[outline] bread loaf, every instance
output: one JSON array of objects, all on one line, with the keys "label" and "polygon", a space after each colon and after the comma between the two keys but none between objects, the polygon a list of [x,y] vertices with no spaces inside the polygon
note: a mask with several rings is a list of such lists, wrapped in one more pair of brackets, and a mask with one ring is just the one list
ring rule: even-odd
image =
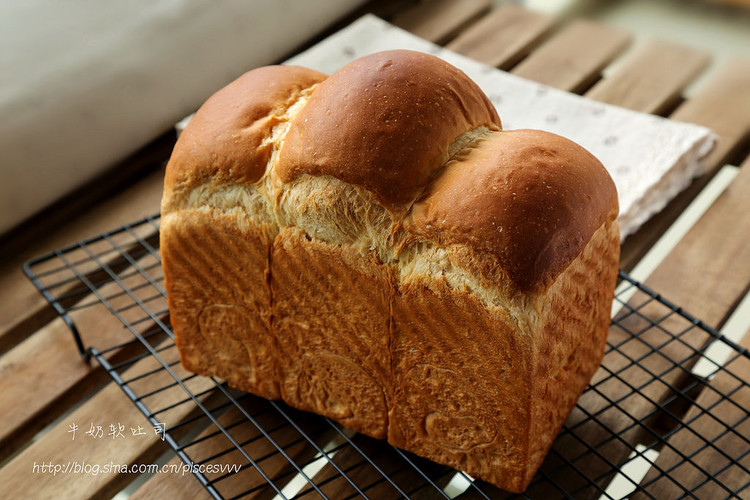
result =
[{"label": "bread loaf", "polygon": [[390,51],[359,58],[330,76],[299,67],[277,66],[254,69],[214,95],[201,107],[178,141],[167,167],[162,208],[161,249],[172,324],[184,367],[197,373],[224,378],[229,385],[331,418],[352,429],[515,492],[524,491],[603,356],[619,256],[618,206],[615,186],[603,166],[585,149],[559,136],[532,130],[501,131],[501,120],[485,95],[465,74],[435,56],[409,51]]}]

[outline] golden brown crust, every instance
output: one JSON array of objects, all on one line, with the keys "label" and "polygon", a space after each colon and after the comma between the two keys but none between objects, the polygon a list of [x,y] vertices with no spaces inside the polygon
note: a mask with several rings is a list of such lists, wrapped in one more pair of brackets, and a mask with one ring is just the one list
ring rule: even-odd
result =
[{"label": "golden brown crust", "polygon": [[531,368],[534,338],[529,335],[519,335],[518,325],[505,309],[489,309],[473,294],[465,290],[454,290],[440,276],[402,284],[393,300],[392,328],[393,332],[394,401],[389,414],[388,441],[395,446],[452,466],[507,489],[515,489],[514,479],[525,475],[529,436],[527,431],[530,414],[532,380],[528,375]]},{"label": "golden brown crust", "polygon": [[386,438],[387,412],[391,404],[389,340],[389,303],[392,279],[389,269],[379,263],[372,253],[355,247],[330,245],[312,240],[298,228],[286,228],[276,237],[271,256],[271,290],[273,298],[273,329],[279,344],[279,353],[284,361],[281,391],[284,400],[290,405],[335,419],[351,429],[379,439]]},{"label": "golden brown crust", "polygon": [[603,166],[582,148],[561,137],[537,131],[500,132],[500,123],[488,100],[464,74],[431,56],[400,51],[370,56],[329,77],[296,67],[256,70],[209,100],[179,142],[168,168],[164,194],[161,249],[173,328],[184,366],[194,372],[226,378],[230,385],[335,419],[346,426],[519,493],[527,486],[571,409],[602,358],[616,276],[619,247],[616,191]]},{"label": "golden brown crust", "polygon": [[363,187],[373,193],[380,202],[393,212],[402,212],[419,193],[433,174],[448,158],[448,146],[462,134],[481,126],[500,129],[500,119],[487,97],[464,73],[438,58],[418,52],[399,50],[378,53],[358,59],[339,70],[318,87],[290,127],[280,154],[277,170],[283,182],[290,182],[302,173],[333,176],[345,182]]},{"label": "golden brown crust", "polygon": [[229,384],[267,398],[276,399],[280,397],[278,378],[279,371],[276,342],[270,327],[272,304],[270,291],[266,285],[268,259],[272,230],[257,228],[252,235],[239,230],[237,217],[220,211],[186,210],[177,214],[167,215],[161,223],[160,243],[171,321],[183,366],[195,372],[225,378]]},{"label": "golden brown crust", "polygon": [[558,135],[536,130],[515,130],[492,133],[477,142],[448,164],[444,170],[428,187],[419,202],[414,206],[406,227],[416,234],[445,245],[457,243],[466,245],[478,252],[492,254],[511,280],[524,292],[545,288],[575,258],[617,205],[617,194],[610,176],[598,160],[582,147]]},{"label": "golden brown crust", "polygon": [[532,377],[531,408],[529,431],[531,438],[529,444],[526,475],[522,484],[528,484],[542,462],[560,429],[599,366],[604,355],[612,302],[618,273],[619,253],[619,225],[613,217],[598,228],[584,249],[546,291],[536,299],[540,304],[541,316],[536,331],[535,366]]},{"label": "golden brown crust", "polygon": [[165,179],[165,192],[185,192],[208,181],[230,184],[251,184],[259,180],[264,173],[272,151],[273,143],[267,140],[275,126],[281,122],[280,117],[299,97],[302,91],[324,80],[326,75],[310,69],[293,66],[267,66],[250,71],[211,96],[196,113],[178,139],[166,170]]}]

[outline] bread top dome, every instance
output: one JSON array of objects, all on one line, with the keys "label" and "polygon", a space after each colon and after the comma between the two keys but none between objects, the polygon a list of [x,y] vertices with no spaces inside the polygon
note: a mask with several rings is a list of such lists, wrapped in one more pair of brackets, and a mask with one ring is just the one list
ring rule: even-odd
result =
[{"label": "bread top dome", "polygon": [[335,179],[369,194],[366,200],[391,214],[393,223],[390,230],[404,232],[406,240],[425,239],[443,246],[463,245],[478,256],[482,273],[505,273],[522,292],[544,288],[580,253],[598,227],[618,216],[617,194],[613,181],[599,161],[581,146],[554,134],[530,130],[502,131],[500,118],[486,95],[461,71],[433,55],[397,49],[359,58],[330,76],[308,69],[290,66],[270,66],[251,71],[212,96],[198,111],[179,139],[167,167],[162,213],[188,208],[191,191],[204,185],[258,187],[272,175],[278,192],[266,195],[270,207],[279,201],[286,186],[314,177]]}]

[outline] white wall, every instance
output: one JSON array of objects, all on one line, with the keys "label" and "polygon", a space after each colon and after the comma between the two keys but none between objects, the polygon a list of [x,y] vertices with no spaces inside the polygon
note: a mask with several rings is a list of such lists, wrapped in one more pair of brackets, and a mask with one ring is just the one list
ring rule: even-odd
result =
[{"label": "white wall", "polygon": [[0,0],[0,183],[0,234],[150,141],[200,105],[210,94],[249,69],[278,60],[364,1],[360,0],[126,0],[70,0],[62,2],[43,0]]}]

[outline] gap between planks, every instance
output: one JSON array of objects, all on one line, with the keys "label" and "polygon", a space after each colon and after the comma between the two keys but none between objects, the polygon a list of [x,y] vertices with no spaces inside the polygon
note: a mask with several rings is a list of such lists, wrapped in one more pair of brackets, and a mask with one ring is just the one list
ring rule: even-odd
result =
[{"label": "gap between planks", "polygon": [[422,2],[395,15],[391,21],[395,25],[433,43],[443,44],[491,9],[491,0],[464,0],[460,2],[453,0],[432,0],[428,2]]},{"label": "gap between planks", "polygon": [[497,8],[469,27],[448,44],[446,48],[488,65],[506,69],[510,68],[528,54],[552,28],[556,22],[554,18],[543,14],[527,10],[512,4],[505,4]]},{"label": "gap between planks", "polygon": [[576,20],[562,28],[510,71],[514,74],[544,84],[574,93],[581,93],[601,77],[602,70],[628,46],[632,38],[627,32],[598,23],[586,20]]}]

